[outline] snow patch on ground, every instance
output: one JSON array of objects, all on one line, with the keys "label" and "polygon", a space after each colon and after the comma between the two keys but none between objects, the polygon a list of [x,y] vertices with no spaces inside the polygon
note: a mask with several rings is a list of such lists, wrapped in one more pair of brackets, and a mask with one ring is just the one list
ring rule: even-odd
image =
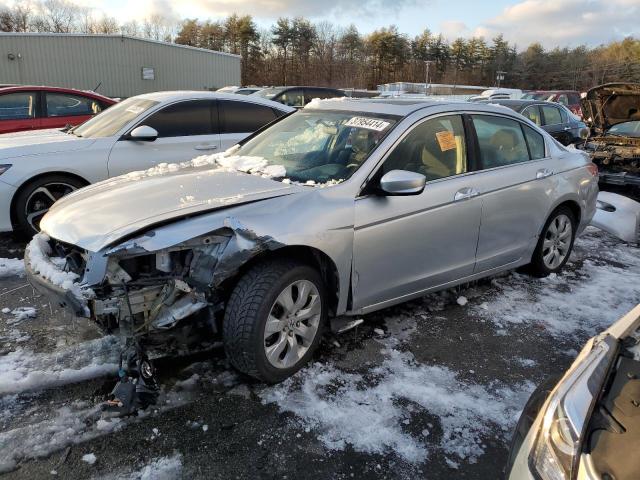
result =
[{"label": "snow patch on ground", "polygon": [[581,332],[591,337],[605,329],[640,302],[640,255],[624,243],[611,241],[610,237],[590,227],[575,243],[575,250],[571,260],[579,267],[574,271],[566,270],[560,274],[553,274],[546,278],[536,279],[516,272],[492,281],[498,288],[485,303],[485,308],[473,308],[476,314],[491,320],[501,329],[514,324],[526,324],[539,326],[558,338]]},{"label": "snow patch on ground", "polygon": [[16,324],[28,319],[37,317],[37,312],[36,308],[32,307],[18,307],[10,311],[14,318],[7,320],[6,324],[11,325]]},{"label": "snow patch on ground", "polygon": [[183,459],[181,453],[176,453],[171,456],[161,457],[153,460],[138,471],[111,476],[103,477],[102,480],[175,480],[183,478]]},{"label": "snow patch on ground", "polygon": [[0,258],[0,278],[4,278],[12,276],[24,276],[24,261],[19,259]]},{"label": "snow patch on ground", "polygon": [[[332,365],[315,364],[297,376],[277,386],[265,389],[261,394],[263,403],[275,403],[280,410],[295,413],[301,426],[314,429],[326,447],[333,450],[342,449],[349,445],[356,451],[382,455],[394,452],[407,462],[418,463],[425,461],[431,448],[439,448],[453,461],[467,461],[472,463],[485,451],[484,440],[494,433],[506,439],[534,385],[527,383],[511,388],[496,383],[487,387],[458,380],[456,373],[445,367],[418,364],[410,353],[391,349],[383,352],[387,357],[381,365],[370,370],[366,375],[345,372]],[[404,405],[408,402],[439,418],[442,434],[439,439],[432,435],[425,437],[422,432],[411,432],[409,410]]]},{"label": "snow patch on ground", "polygon": [[10,394],[53,387],[86,380],[115,373],[118,367],[118,354],[117,339],[113,335],[88,342],[84,342],[65,349],[49,353],[38,354],[28,350],[18,349],[0,357],[0,394]]}]

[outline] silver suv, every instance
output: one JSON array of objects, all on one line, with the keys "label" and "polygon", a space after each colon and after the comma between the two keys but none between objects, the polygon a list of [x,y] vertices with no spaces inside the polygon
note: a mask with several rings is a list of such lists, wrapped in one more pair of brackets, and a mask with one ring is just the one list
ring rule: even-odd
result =
[{"label": "silver suv", "polygon": [[170,346],[198,328],[221,336],[229,359],[236,368],[265,382],[278,382],[294,373],[312,357],[330,317],[362,315],[438,290],[525,265],[534,276],[558,272],[568,260],[574,240],[594,216],[597,192],[597,169],[583,153],[566,149],[522,116],[504,107],[465,103],[339,100],[313,101],[303,109],[280,120],[223,154],[201,157],[179,165],[161,165],[84,188],[58,201],[41,222],[42,233],[30,243],[25,260],[31,284],[81,315],[92,317],[108,330],[121,329],[140,348],[162,336]]}]

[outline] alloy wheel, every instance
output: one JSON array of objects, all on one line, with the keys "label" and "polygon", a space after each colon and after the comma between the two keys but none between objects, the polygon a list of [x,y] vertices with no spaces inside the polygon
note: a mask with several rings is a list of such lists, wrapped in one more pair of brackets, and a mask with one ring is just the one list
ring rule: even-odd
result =
[{"label": "alloy wheel", "polygon": [[76,186],[63,182],[52,182],[38,187],[32,191],[26,201],[24,214],[27,222],[35,232],[40,230],[39,225],[42,218],[56,201],[75,190]]},{"label": "alloy wheel", "polygon": [[564,214],[558,214],[550,223],[545,233],[542,248],[542,257],[544,264],[548,269],[553,270],[559,267],[569,254],[572,240],[572,223],[568,216]]},{"label": "alloy wheel", "polygon": [[266,358],[272,366],[282,369],[291,368],[302,359],[312,344],[318,332],[321,319],[322,304],[318,288],[313,282],[306,280],[297,280],[283,289],[272,306],[265,325],[264,334],[264,346]]}]

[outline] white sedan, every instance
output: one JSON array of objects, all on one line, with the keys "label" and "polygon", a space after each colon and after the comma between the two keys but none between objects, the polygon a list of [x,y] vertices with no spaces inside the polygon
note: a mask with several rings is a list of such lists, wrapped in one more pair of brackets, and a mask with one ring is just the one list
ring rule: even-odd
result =
[{"label": "white sedan", "polygon": [[0,135],[0,232],[17,230],[30,235],[39,229],[39,221],[56,200],[78,188],[132,171],[150,168],[160,163],[184,161],[200,154],[208,154],[227,149],[263,126],[294,110],[290,107],[254,96],[249,97],[213,92],[157,92],[129,98],[113,106],[79,126],[71,129],[47,130]]}]

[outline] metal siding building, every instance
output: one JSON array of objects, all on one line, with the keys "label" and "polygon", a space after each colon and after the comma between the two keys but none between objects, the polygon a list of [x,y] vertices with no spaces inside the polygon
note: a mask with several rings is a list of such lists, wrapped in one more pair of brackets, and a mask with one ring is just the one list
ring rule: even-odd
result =
[{"label": "metal siding building", "polygon": [[[0,33],[0,84],[23,84],[56,86],[92,90],[99,84],[98,93],[114,97],[128,97],[147,92],[167,90],[195,90],[216,89],[223,86],[240,84],[240,56],[163,42],[118,35],[48,34],[26,33]],[[143,68],[147,78],[143,79]]]}]

